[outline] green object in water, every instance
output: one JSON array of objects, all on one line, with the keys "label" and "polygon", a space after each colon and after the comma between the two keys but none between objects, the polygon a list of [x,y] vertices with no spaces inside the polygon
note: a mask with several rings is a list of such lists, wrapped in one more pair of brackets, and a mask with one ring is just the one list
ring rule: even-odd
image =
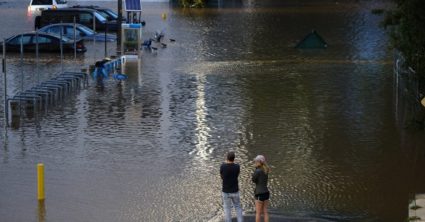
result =
[{"label": "green object in water", "polygon": [[299,42],[296,46],[297,49],[323,49],[327,48],[327,44],[325,40],[314,30],[306,36],[303,40]]}]

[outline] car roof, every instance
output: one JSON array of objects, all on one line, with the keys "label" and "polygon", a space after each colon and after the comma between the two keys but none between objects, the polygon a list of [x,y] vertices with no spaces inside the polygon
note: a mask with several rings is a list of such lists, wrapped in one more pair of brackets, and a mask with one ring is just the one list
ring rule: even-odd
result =
[{"label": "car roof", "polygon": [[[32,35],[37,33],[36,31],[30,31],[32,32],[27,32],[14,35],[15,36],[24,35],[28,35],[28,34]],[[38,32],[39,35],[40,34],[47,35],[51,35],[53,34],[43,32]],[[54,34],[53,36],[55,36]]]},{"label": "car roof", "polygon": [[[56,23],[48,25],[42,27],[41,29],[40,27],[40,30],[45,28],[47,27],[62,26],[72,26],[75,24],[73,23]],[[88,28],[88,27],[78,23],[75,23],[76,26]]]},{"label": "car roof", "polygon": [[98,10],[102,10],[109,9],[109,8],[97,6],[95,5],[76,5],[69,7],[72,8],[84,8]]},{"label": "car roof", "polygon": [[[34,31],[30,32],[29,32],[17,34],[12,36],[7,39],[9,39],[22,35],[34,35],[37,33]],[[38,34],[40,34],[49,36],[54,37],[60,39],[60,36],[55,34],[48,33],[42,32],[38,32]],[[66,38],[68,37],[62,36]]]},{"label": "car roof", "polygon": [[51,10],[43,10],[42,13],[46,13],[44,12],[50,13],[67,11],[84,12],[96,12],[96,10],[87,8],[57,8],[59,9]]}]

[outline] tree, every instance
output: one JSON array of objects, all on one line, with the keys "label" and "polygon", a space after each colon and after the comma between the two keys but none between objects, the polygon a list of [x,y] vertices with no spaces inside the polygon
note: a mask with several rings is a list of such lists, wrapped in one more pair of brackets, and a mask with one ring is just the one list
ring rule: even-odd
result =
[{"label": "tree", "polygon": [[394,47],[401,51],[406,58],[407,64],[414,69],[423,82],[425,79],[425,9],[425,0],[394,0],[397,4],[397,9],[388,13],[384,25],[387,27],[392,27],[391,37],[392,37]]},{"label": "tree", "polygon": [[196,8],[200,8],[205,6],[205,0],[179,0],[180,5],[183,7],[188,8],[186,7]]}]

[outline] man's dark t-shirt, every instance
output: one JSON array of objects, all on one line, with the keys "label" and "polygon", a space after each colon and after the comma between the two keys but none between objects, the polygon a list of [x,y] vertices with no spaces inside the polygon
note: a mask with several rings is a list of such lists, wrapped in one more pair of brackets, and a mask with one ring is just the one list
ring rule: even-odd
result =
[{"label": "man's dark t-shirt", "polygon": [[222,191],[226,193],[235,193],[239,191],[238,186],[238,178],[240,171],[240,167],[238,164],[232,163],[223,163],[220,168],[220,173],[222,180],[223,184],[222,185]]}]

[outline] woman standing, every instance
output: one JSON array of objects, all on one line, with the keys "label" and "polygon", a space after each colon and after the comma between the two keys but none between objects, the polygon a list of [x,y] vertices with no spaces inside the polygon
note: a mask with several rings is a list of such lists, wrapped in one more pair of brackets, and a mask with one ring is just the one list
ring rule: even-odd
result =
[{"label": "woman standing", "polygon": [[269,204],[269,191],[267,186],[268,178],[268,174],[270,170],[267,164],[263,155],[258,155],[254,160],[255,166],[256,168],[252,176],[252,180],[255,184],[255,196],[256,218],[256,222],[260,222],[261,214],[263,214],[264,218],[264,222],[269,222],[269,217],[268,213],[267,208]]}]

